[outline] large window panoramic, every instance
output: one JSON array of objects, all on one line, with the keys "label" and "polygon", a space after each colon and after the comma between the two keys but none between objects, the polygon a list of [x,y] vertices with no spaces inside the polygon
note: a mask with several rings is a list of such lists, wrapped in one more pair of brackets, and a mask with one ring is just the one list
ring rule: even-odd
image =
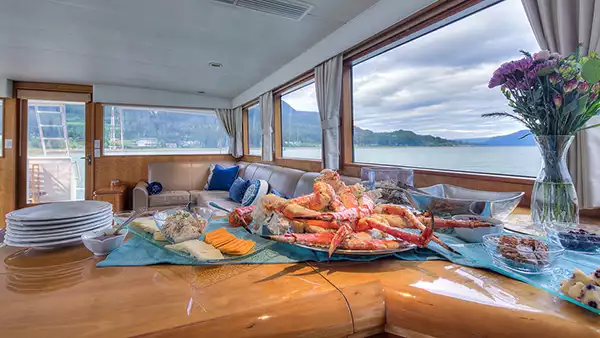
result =
[{"label": "large window panoramic", "polygon": [[155,155],[174,154],[222,154],[228,152],[228,137],[214,111],[210,110],[200,110],[114,106],[104,106],[103,116],[104,126],[104,155],[142,155],[151,154]]},{"label": "large window panoramic", "polygon": [[482,118],[483,113],[510,111],[506,100],[499,90],[488,89],[488,82],[494,70],[502,63],[518,57],[521,49],[536,52],[539,48],[519,0],[507,0],[354,65],[352,69],[354,133],[354,162],[389,164],[438,169],[526,176],[535,176],[539,170],[541,161],[533,139],[522,125],[507,119],[497,120]]},{"label": "large window panoramic", "polygon": [[312,159],[321,159],[322,132],[320,122],[320,117],[317,105],[315,85],[313,81],[281,96],[282,152],[282,157],[287,158]]},{"label": "large window panoramic", "polygon": [[261,105],[257,104],[247,109],[248,119],[248,129],[249,151],[249,155],[256,155],[260,156],[262,153],[262,131],[260,113],[260,106]]}]

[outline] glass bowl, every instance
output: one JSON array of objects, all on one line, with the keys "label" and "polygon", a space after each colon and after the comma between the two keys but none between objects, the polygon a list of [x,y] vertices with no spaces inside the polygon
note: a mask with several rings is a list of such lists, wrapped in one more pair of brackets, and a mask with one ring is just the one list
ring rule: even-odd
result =
[{"label": "glass bowl", "polygon": [[561,244],[565,249],[578,252],[585,253],[600,254],[600,231],[596,231],[597,226],[592,225],[580,224],[554,223],[553,224],[544,226],[544,229],[551,240]]},{"label": "glass bowl", "polygon": [[484,247],[493,260],[494,265],[525,274],[537,274],[549,272],[551,268],[563,254],[564,248],[558,243],[534,236],[515,234],[490,234],[483,236]]},{"label": "glass bowl", "polygon": [[[192,234],[182,234],[174,238],[166,231],[164,227],[167,217],[181,211],[188,212],[186,209],[178,208],[180,209],[170,209],[162,211],[157,212],[152,216],[157,226],[166,239],[171,243],[179,243],[187,240],[196,239],[200,238],[200,234],[196,235]],[[205,226],[200,229],[201,233],[208,225],[208,222],[212,216],[212,210],[203,210],[209,208],[196,207],[194,210],[198,219],[206,221]]]}]

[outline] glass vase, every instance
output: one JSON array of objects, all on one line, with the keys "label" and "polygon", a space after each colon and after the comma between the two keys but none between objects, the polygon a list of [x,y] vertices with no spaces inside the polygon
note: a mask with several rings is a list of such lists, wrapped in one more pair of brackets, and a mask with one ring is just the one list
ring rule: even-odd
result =
[{"label": "glass vase", "polygon": [[541,227],[537,230],[552,228],[552,224],[561,223],[577,224],[579,220],[579,209],[577,196],[575,188],[567,167],[566,160],[567,152],[573,140],[574,136],[566,135],[544,135],[535,137],[536,142],[541,154],[542,162],[541,169],[535,181],[532,194],[531,207],[532,220],[535,227]]}]

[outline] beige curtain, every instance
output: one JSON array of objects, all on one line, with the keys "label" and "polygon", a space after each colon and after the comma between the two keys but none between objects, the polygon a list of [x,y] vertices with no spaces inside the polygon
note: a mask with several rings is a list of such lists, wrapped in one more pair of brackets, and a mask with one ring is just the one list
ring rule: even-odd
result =
[{"label": "beige curtain", "polygon": [[273,108],[273,95],[271,91],[265,93],[259,97],[259,101],[261,114],[262,138],[262,161],[273,161],[273,117],[274,113]]},{"label": "beige curtain", "polygon": [[229,152],[233,157],[237,158],[241,158],[243,155],[242,132],[242,107],[238,107],[233,109],[216,109],[216,113],[222,125],[229,137]]},{"label": "beige curtain", "polygon": [[321,123],[323,147],[322,152],[323,166],[328,169],[339,170],[340,154],[340,110],[342,86],[342,66],[343,58],[341,54],[337,56],[328,60],[314,68],[316,93],[317,102],[320,115]]},{"label": "beige curtain", "polygon": [[[600,53],[600,0],[522,0],[527,16],[541,49],[545,49],[567,55],[575,51],[579,43],[583,44],[582,52],[587,54],[590,49]],[[577,190],[580,207],[585,208],[600,207],[600,127],[579,132],[576,136],[568,156],[568,165]],[[600,117],[594,117],[587,124],[600,123]]]}]

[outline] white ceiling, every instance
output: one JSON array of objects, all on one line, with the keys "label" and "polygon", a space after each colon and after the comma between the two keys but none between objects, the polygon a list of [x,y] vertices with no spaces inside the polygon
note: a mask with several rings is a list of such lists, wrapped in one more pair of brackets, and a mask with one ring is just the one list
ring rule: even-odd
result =
[{"label": "white ceiling", "polygon": [[[92,84],[122,85],[193,93],[202,90],[208,95],[232,98],[272,73],[378,1],[376,0],[305,0],[316,7],[300,22],[206,0],[0,0],[0,76],[16,80]],[[221,62],[225,66],[219,69],[210,67],[208,62]]]}]

